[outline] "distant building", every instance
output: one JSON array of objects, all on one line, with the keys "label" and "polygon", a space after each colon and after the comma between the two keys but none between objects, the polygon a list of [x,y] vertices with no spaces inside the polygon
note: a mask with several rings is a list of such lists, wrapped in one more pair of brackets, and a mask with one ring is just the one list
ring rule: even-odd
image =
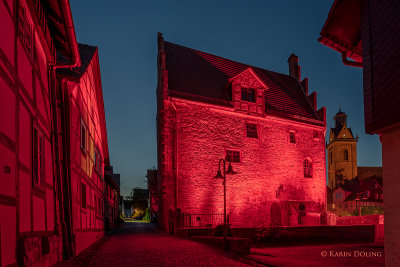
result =
[{"label": "distant building", "polygon": [[[270,223],[280,225],[316,224],[320,221],[319,216],[326,206],[326,186],[325,133],[326,129],[325,108],[317,109],[316,92],[309,94],[308,79],[301,79],[298,57],[293,54],[288,58],[289,75],[278,73],[248,65],[165,41],[160,34],[158,40],[157,130],[158,152],[159,225],[169,232],[171,227],[183,227],[187,224],[176,219],[181,214],[190,214],[195,221],[186,223],[193,225],[211,225],[222,223],[224,206],[222,180],[213,178],[218,171],[220,159],[225,159],[237,174],[227,176],[227,212],[230,224],[234,226],[257,226]],[[206,220],[205,216],[220,216],[221,220],[212,222]]]},{"label": "distant building", "polygon": [[346,180],[351,180],[357,176],[357,146],[358,136],[356,138],[347,124],[347,115],[340,110],[334,117],[335,123],[335,128],[330,129],[329,141],[327,145],[328,161],[328,186],[332,189],[336,187],[336,185],[342,183]]},{"label": "distant building", "polygon": [[149,189],[135,188],[131,191],[133,191],[133,199],[132,197],[133,202],[134,214],[142,213],[143,211],[143,216],[146,211],[146,210],[149,206]]},{"label": "distant building", "polygon": [[118,227],[119,207],[119,201],[120,189],[117,183],[119,184],[119,174],[113,174],[113,166],[107,166],[105,170],[105,195],[104,193],[105,201],[105,213],[104,217],[105,223],[105,227],[106,231],[110,231],[115,229]]},{"label": "distant building", "polygon": [[158,186],[157,179],[157,170],[149,169],[148,168],[146,178],[147,176],[147,182],[149,194],[149,202],[151,217],[151,221],[155,221],[157,220],[159,207],[157,206],[159,205],[158,200],[158,189],[157,184]]},{"label": "distant building", "polygon": [[356,215],[362,214],[362,210],[367,207],[374,208],[383,208],[383,196],[382,179],[373,177],[362,180],[358,180],[358,178],[348,181],[343,184],[338,185],[333,191],[333,199],[334,209],[340,209]]}]

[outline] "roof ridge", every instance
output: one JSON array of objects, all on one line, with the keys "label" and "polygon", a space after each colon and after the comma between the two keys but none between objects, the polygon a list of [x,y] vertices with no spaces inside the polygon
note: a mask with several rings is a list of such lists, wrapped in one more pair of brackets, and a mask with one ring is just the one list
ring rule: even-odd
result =
[{"label": "roof ridge", "polygon": [[220,56],[207,52],[206,52],[196,49],[186,46],[182,45],[167,41],[163,41],[166,43],[169,43],[178,46],[194,51],[205,54],[225,60],[240,64],[248,67],[262,69],[260,70],[267,71],[277,74],[289,77],[293,79],[299,83],[300,84],[296,79],[288,74],[286,74],[278,72],[260,67],[252,65],[247,64],[242,62],[237,61],[224,57]]}]

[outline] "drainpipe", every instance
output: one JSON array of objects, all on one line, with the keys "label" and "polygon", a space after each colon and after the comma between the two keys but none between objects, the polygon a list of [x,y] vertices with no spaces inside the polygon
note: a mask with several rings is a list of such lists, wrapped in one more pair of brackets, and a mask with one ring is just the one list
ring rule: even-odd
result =
[{"label": "drainpipe", "polygon": [[[53,90],[51,90],[51,103],[53,126],[52,138],[54,158],[55,160],[55,169],[53,169],[57,186],[57,193],[59,200],[59,204],[60,222],[62,230],[64,259],[67,259],[75,254],[73,245],[71,224],[66,223],[65,212],[69,210],[69,205],[65,206],[63,195],[63,186],[61,174],[61,164],[60,155],[58,122],[57,107],[57,91],[56,68],[68,68],[79,67],[81,63],[72,17],[69,0],[59,0],[61,11],[64,16],[64,21],[67,33],[69,47],[71,48],[72,58],[71,64],[57,65],[56,53],[54,53],[54,62],[50,63],[52,83],[51,83]],[[72,214],[69,214],[69,221]]]},{"label": "drainpipe", "polygon": [[178,172],[177,153],[177,110],[172,100],[171,99],[171,104],[174,110],[174,152],[175,178],[175,211],[178,207]]},{"label": "drainpipe", "polygon": [[341,54],[342,56],[342,60],[343,64],[348,65],[346,66],[350,66],[362,68],[362,63],[354,61],[351,61],[347,59],[346,52],[342,52]]}]

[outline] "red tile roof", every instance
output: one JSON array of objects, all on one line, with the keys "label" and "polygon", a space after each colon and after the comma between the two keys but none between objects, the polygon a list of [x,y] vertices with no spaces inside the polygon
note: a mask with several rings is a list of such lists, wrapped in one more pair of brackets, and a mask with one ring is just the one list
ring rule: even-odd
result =
[{"label": "red tile roof", "polygon": [[166,57],[166,68],[168,72],[168,84],[169,94],[177,97],[194,99],[203,102],[225,105],[231,105],[232,93],[225,88],[229,79],[241,73],[250,66],[258,76],[268,87],[266,95],[266,112],[274,111],[286,114],[299,116],[317,120],[321,120],[317,114],[297,80],[291,76],[263,69],[234,61],[214,55],[189,48],[169,42],[164,42],[164,46]]}]

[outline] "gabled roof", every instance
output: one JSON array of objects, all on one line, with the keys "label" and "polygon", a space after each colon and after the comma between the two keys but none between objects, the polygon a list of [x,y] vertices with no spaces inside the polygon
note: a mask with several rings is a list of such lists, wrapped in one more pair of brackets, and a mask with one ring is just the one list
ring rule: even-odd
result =
[{"label": "gabled roof", "polygon": [[[383,194],[382,187],[382,178],[373,176],[362,181],[360,181],[357,177],[341,185],[339,185],[333,190],[334,192],[339,189],[350,193],[344,201],[350,201],[360,198],[361,193],[363,197],[365,197],[364,201],[382,202],[382,199],[375,199],[375,194]],[[366,191],[370,191],[370,196],[366,198]],[[378,187],[375,186],[377,183]]]},{"label": "gabled roof", "polygon": [[[97,49],[97,47],[85,44],[83,44],[79,43],[78,45],[80,57],[81,59],[81,66],[77,68],[69,69],[71,68],[57,69],[56,72],[58,74],[78,78],[82,77],[91,61]],[[57,52],[57,64],[70,64],[70,60],[67,58],[61,53]]]},{"label": "gabled roof", "polygon": [[214,55],[189,48],[169,42],[164,42],[164,46],[166,62],[166,69],[168,72],[168,84],[169,94],[181,97],[195,97],[197,101],[225,104],[232,100],[232,93],[227,86],[229,79],[239,74],[250,67],[268,88],[266,91],[266,112],[274,111],[285,114],[294,115],[316,120],[321,120],[317,114],[297,80],[291,76],[263,69],[234,61]]},{"label": "gabled roof", "polygon": [[354,136],[352,132],[351,128],[347,128],[348,127],[344,126],[341,128],[331,128],[331,130],[333,133],[335,138],[337,138],[340,134],[340,133],[343,129],[344,128],[346,127],[347,131],[348,130],[351,135],[352,136],[348,138],[354,139]]}]

